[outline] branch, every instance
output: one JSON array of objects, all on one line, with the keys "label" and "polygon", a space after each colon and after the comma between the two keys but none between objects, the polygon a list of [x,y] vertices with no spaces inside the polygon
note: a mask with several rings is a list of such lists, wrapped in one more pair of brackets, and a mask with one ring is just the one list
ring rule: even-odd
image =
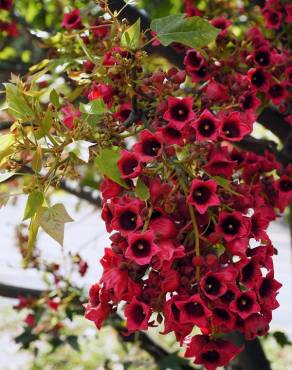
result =
[{"label": "branch", "polygon": [[259,123],[276,135],[283,142],[285,142],[291,131],[291,127],[289,125],[284,119],[282,115],[274,108],[270,107],[266,107],[258,117],[257,120],[258,124]]},{"label": "branch", "polygon": [[254,136],[246,135],[240,142],[236,142],[235,145],[236,146],[242,150],[246,151],[250,151],[255,153],[259,155],[264,155],[265,151],[269,151],[273,153],[276,157],[278,160],[280,157],[280,153],[277,149],[277,145],[274,141],[263,139],[259,139],[252,137]]}]

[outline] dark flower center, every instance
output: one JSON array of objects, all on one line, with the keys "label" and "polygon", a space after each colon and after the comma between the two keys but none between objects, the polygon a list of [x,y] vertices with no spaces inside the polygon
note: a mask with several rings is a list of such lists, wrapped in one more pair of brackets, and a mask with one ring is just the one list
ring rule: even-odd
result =
[{"label": "dark flower center", "polygon": [[181,134],[180,131],[172,127],[167,127],[166,129],[166,133],[169,137],[176,138],[181,138]]},{"label": "dark flower center", "polygon": [[235,294],[232,290],[228,290],[224,293],[225,294],[221,296],[221,300],[224,302],[229,303],[235,298]]},{"label": "dark flower center", "polygon": [[240,311],[249,311],[251,308],[253,304],[253,300],[247,295],[242,295],[237,301],[237,306]]},{"label": "dark flower center", "polygon": [[214,312],[215,315],[219,318],[224,321],[228,321],[230,320],[230,316],[228,312],[224,309],[219,308],[215,308],[213,312]]},{"label": "dark flower center", "polygon": [[75,14],[74,14],[70,16],[68,20],[69,25],[70,24],[73,24],[77,22],[79,20],[79,16]]},{"label": "dark flower center", "polygon": [[286,192],[288,192],[292,190],[292,181],[288,180],[281,180],[280,183],[280,187],[281,191]]},{"label": "dark flower center", "polygon": [[257,53],[256,52],[255,60],[259,65],[264,66],[268,66],[270,63],[270,53],[267,51],[261,51]]},{"label": "dark flower center", "polygon": [[246,95],[242,100],[242,106],[244,109],[248,109],[252,108],[253,104],[253,95],[249,94],[251,95]]},{"label": "dark flower center", "polygon": [[229,216],[225,218],[221,224],[221,226],[224,231],[224,233],[231,235],[233,235],[237,234],[239,230],[241,225],[239,220],[238,220],[232,216]]},{"label": "dark flower center", "polygon": [[239,137],[240,135],[240,131],[237,122],[233,121],[226,121],[225,123],[224,121],[223,127],[222,129],[226,137],[233,138]]},{"label": "dark flower center", "polygon": [[195,73],[198,77],[202,78],[206,77],[206,76],[208,72],[207,68],[205,67],[207,66],[202,66],[202,67],[198,69]]},{"label": "dark flower center", "polygon": [[282,96],[284,91],[283,87],[279,84],[275,84],[271,86],[269,90],[269,94],[274,98],[280,97]]},{"label": "dark flower center", "polygon": [[198,128],[199,131],[202,136],[209,137],[213,135],[216,129],[214,122],[215,121],[211,121],[213,120],[203,118],[203,119],[200,120]]},{"label": "dark flower center", "polygon": [[123,171],[123,172],[125,175],[129,175],[133,173],[136,169],[138,165],[138,163],[137,159],[133,158],[131,158],[126,160],[125,160],[122,167]]},{"label": "dark flower center", "polygon": [[149,140],[143,142],[142,146],[142,150],[145,155],[154,157],[155,156],[156,156],[158,152],[161,147],[161,145],[157,140],[153,139],[149,139]]},{"label": "dark flower center", "polygon": [[184,122],[188,117],[189,113],[189,109],[184,104],[180,104],[180,103],[172,107],[170,111],[171,112],[171,116],[177,121],[179,121]]},{"label": "dark flower center", "polygon": [[272,289],[272,285],[270,280],[268,279],[264,279],[262,282],[261,287],[260,285],[259,293],[261,297],[265,297],[269,295]]},{"label": "dark flower center", "polygon": [[265,76],[263,72],[259,70],[255,72],[252,77],[252,83],[257,87],[261,87],[265,82]]},{"label": "dark flower center", "polygon": [[132,312],[133,319],[136,324],[140,325],[144,320],[146,316],[144,312],[143,307],[141,305],[137,305],[133,307]]},{"label": "dark flower center", "polygon": [[128,118],[131,112],[131,109],[124,109],[120,111],[120,118],[121,116],[123,120],[129,119]]},{"label": "dark flower center", "polygon": [[274,25],[278,23],[279,19],[279,17],[277,13],[275,12],[270,12],[269,16],[269,20],[273,25],[274,23]]},{"label": "dark flower center", "polygon": [[136,257],[145,257],[149,255],[151,248],[150,244],[147,240],[143,239],[138,239],[132,246],[132,248],[133,252]]},{"label": "dark flower center", "polygon": [[176,306],[174,303],[171,305],[171,309],[174,319],[177,321],[179,321],[180,315],[180,311]]},{"label": "dark flower center", "polygon": [[213,276],[214,277],[210,276],[206,279],[205,283],[205,287],[204,287],[206,292],[211,295],[215,295],[219,292],[221,285],[219,281]]},{"label": "dark flower center", "polygon": [[190,302],[186,304],[185,307],[186,312],[191,316],[198,317],[204,316],[205,312],[202,305],[200,303],[196,302]]},{"label": "dark flower center", "polygon": [[245,283],[249,281],[253,278],[255,271],[254,263],[250,262],[245,266],[243,267],[242,272],[242,282]]},{"label": "dark flower center", "polygon": [[193,190],[192,196],[193,200],[198,204],[205,204],[210,199],[211,193],[210,189],[208,187],[204,186],[200,186],[197,188]]},{"label": "dark flower center", "polygon": [[130,231],[135,229],[136,228],[136,224],[137,216],[134,212],[130,211],[126,211],[120,215],[120,224],[123,229],[126,230]]},{"label": "dark flower center", "polygon": [[210,350],[210,351],[205,352],[201,354],[202,360],[206,362],[209,362],[214,363],[219,361],[220,357],[220,355],[218,351],[214,350]]},{"label": "dark flower center", "polygon": [[198,68],[200,65],[202,61],[202,59],[196,52],[192,52],[188,54],[188,56],[187,60],[189,64],[193,67]]}]

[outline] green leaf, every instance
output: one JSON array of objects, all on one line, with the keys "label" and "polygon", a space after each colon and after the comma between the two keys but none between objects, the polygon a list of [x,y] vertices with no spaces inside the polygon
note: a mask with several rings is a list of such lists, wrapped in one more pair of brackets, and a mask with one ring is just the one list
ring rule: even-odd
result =
[{"label": "green leaf", "polygon": [[225,189],[229,192],[235,195],[239,196],[243,196],[243,195],[235,191],[230,187],[230,181],[222,177],[218,176],[214,176],[213,178],[217,183],[219,185]]},{"label": "green leaf", "polygon": [[143,181],[139,178],[137,182],[135,190],[135,195],[136,193],[137,197],[144,201],[146,201],[148,200],[150,196],[150,192],[148,188]]},{"label": "green leaf", "polygon": [[10,134],[6,134],[8,135],[1,135],[0,138],[0,162],[7,156],[13,153],[12,145],[14,144],[15,140],[15,139],[14,135]]},{"label": "green leaf", "polygon": [[273,335],[278,344],[282,347],[287,346],[285,345],[290,345],[292,344],[288,337],[287,336],[284,332],[277,331],[273,333]]},{"label": "green leaf", "polygon": [[8,108],[8,109],[17,119],[28,120],[29,120],[34,117],[34,113],[29,104],[29,97],[25,97],[24,93],[22,92],[20,88],[15,85],[11,83],[7,83],[5,84],[4,84],[6,91],[6,101]]},{"label": "green leaf", "polygon": [[151,22],[151,30],[155,32],[159,41],[165,46],[167,46],[174,42],[181,43],[189,47],[196,48],[201,48],[207,45],[211,42],[215,40],[219,32],[219,30],[214,27],[206,20],[201,17],[191,17],[185,18],[185,14],[175,14],[177,15],[172,15],[162,18],[156,19]]},{"label": "green leaf", "polygon": [[42,148],[38,146],[33,156],[31,163],[32,169],[37,173],[41,171],[42,167]]},{"label": "green leaf", "polygon": [[26,220],[33,217],[42,205],[44,200],[44,198],[43,193],[42,193],[38,191],[33,191],[29,196],[27,201],[23,220]]},{"label": "green leaf", "polygon": [[67,341],[70,346],[76,351],[80,352],[80,347],[78,341],[78,337],[74,335],[71,335],[67,337]]},{"label": "green leaf", "polygon": [[107,112],[107,107],[103,101],[102,99],[95,99],[86,104],[81,103],[80,106],[80,111],[85,114],[90,115],[101,115]]},{"label": "green leaf", "polygon": [[52,89],[50,93],[49,99],[50,97],[50,102],[57,108],[61,107],[60,106],[59,96],[56,90],[54,89]]},{"label": "green leaf", "polygon": [[100,173],[106,176],[115,182],[126,188],[128,188],[127,184],[126,183],[121,177],[120,171],[119,171],[117,163],[120,158],[120,149],[117,147],[112,147],[114,148],[110,148],[102,149],[99,155],[96,159],[96,164]]},{"label": "green leaf", "polygon": [[139,45],[141,28],[141,21],[139,17],[138,20],[126,30],[124,32],[121,37],[121,45],[126,48],[133,50],[137,49]]},{"label": "green leaf", "polygon": [[54,122],[53,116],[53,112],[51,111],[46,111],[46,112],[43,119],[39,122],[39,127],[35,134],[37,138],[38,139],[39,139],[45,136],[50,130]]},{"label": "green leaf", "polygon": [[5,181],[12,177],[12,175],[13,177],[15,173],[14,171],[12,172],[4,170],[0,170],[0,183]]},{"label": "green leaf", "polygon": [[85,162],[88,163],[90,156],[89,148],[95,145],[95,143],[90,142],[82,140],[77,140],[79,141],[75,141],[67,145],[64,149],[64,153],[70,154],[68,153],[70,153],[74,154],[76,157]]},{"label": "green leaf", "polygon": [[42,207],[38,213],[39,215],[39,224],[46,233],[54,239],[62,246],[64,241],[64,231],[65,223],[72,222],[74,221],[67,212],[63,204],[57,204],[51,207]]},{"label": "green leaf", "polygon": [[27,268],[34,249],[38,233],[39,228],[38,213],[38,211],[31,219],[30,224],[28,230],[28,243],[26,251],[25,256],[23,263],[24,268]]}]

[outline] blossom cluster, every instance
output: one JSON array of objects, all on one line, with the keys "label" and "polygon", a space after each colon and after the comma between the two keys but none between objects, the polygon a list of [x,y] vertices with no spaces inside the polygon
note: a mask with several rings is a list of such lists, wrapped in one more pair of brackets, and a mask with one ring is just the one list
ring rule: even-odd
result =
[{"label": "blossom cluster", "polygon": [[[88,102],[101,98],[109,110],[103,123],[103,128],[116,133],[115,143],[122,148],[117,165],[120,178],[107,176],[100,187],[103,202],[102,215],[111,243],[101,261],[103,272],[101,280],[91,287],[85,316],[99,328],[105,320],[123,304],[127,330],[125,334],[162,325],[162,335],[173,331],[179,344],[188,346],[184,356],[194,358],[194,362],[212,370],[229,362],[242,349],[224,338],[225,334],[240,330],[248,341],[267,333],[273,310],[278,307],[277,295],[281,285],[274,277],[273,256],[277,252],[267,233],[268,227],[292,200],[292,167],[283,168],[270,152],[260,155],[238,149],[242,140],[252,132],[259,108],[267,104],[277,106],[287,119],[287,124],[292,121],[287,107],[291,85],[291,56],[285,48],[280,49],[266,38],[260,26],[251,27],[238,41],[232,34],[232,20],[221,16],[209,21],[220,30],[213,49],[196,50],[174,45],[175,50],[185,53],[183,70],[171,68],[167,71],[144,72],[140,55],[115,44],[104,50],[100,63],[106,72],[106,79],[95,78],[87,92]],[[104,19],[97,19],[89,37],[83,37],[86,44],[100,40],[105,45],[110,34],[108,26],[103,26]],[[70,130],[74,131],[82,112],[68,104],[63,107],[64,125]],[[63,26],[70,32],[84,28],[79,9],[65,15]],[[280,12],[277,1],[268,1],[262,12],[268,28],[278,29],[270,12]],[[135,99],[124,92],[129,83],[128,75],[135,70]],[[190,1],[185,1],[186,13],[190,16],[202,14]],[[99,68],[89,60],[83,63],[82,69],[89,74]],[[287,6],[281,8],[282,15],[289,24],[291,9]],[[199,329],[199,334],[194,334],[194,328]]]}]

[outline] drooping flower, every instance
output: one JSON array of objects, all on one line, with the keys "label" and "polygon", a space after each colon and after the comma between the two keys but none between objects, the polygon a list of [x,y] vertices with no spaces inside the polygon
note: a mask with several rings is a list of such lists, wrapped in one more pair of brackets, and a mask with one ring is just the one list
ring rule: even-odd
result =
[{"label": "drooping flower", "polygon": [[163,117],[166,121],[173,123],[178,124],[182,127],[182,125],[194,119],[195,115],[192,108],[193,104],[193,99],[192,97],[180,98],[176,98],[171,96],[169,97],[168,98],[168,107]]},{"label": "drooping flower", "polygon": [[83,27],[80,13],[80,9],[75,9],[70,12],[65,14],[64,13],[63,23],[62,21],[62,26],[69,30],[79,29]]},{"label": "drooping flower", "polygon": [[216,193],[217,187],[217,183],[213,180],[202,181],[202,180],[195,179],[192,182],[189,195],[187,199],[188,203],[194,206],[199,213],[203,214],[207,211],[209,207],[219,205],[220,201]]}]

